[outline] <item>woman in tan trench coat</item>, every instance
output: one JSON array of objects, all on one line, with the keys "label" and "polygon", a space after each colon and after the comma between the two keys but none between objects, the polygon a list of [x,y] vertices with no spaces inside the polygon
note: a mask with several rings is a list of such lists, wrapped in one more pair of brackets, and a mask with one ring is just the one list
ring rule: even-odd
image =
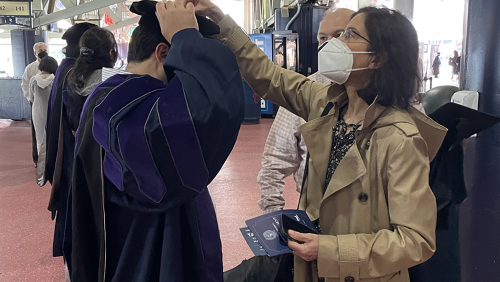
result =
[{"label": "woman in tan trench coat", "polygon": [[[436,203],[428,182],[430,161],[437,152],[447,130],[409,105],[420,84],[418,69],[418,42],[416,33],[410,22],[398,12],[387,9],[364,8],[354,15],[341,39],[351,51],[362,52],[354,54],[352,69],[362,69],[351,73],[343,85],[333,84],[329,85],[312,82],[302,75],[275,66],[230,17],[224,15],[218,7],[206,0],[199,0],[196,6],[197,13],[207,16],[220,25],[221,31],[216,38],[230,48],[236,55],[244,78],[260,96],[284,107],[308,121],[300,128],[310,153],[309,168],[299,205],[321,229],[321,235],[290,232],[290,236],[305,243],[288,242],[295,255],[294,278],[296,282],[316,282],[320,276],[328,282],[382,281],[409,282],[408,268],[423,262],[432,256],[435,250]],[[160,17],[164,36],[172,32],[174,23]],[[157,9],[165,9],[158,4]]]}]

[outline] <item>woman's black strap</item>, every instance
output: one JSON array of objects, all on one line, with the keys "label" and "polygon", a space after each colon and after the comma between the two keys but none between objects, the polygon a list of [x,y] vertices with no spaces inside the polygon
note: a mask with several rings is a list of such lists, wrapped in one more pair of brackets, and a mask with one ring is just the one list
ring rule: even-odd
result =
[{"label": "woman's black strap", "polygon": [[[299,202],[298,206],[300,203],[300,199],[301,199],[304,188],[305,183],[307,178],[309,166],[309,162],[310,156],[309,151],[307,154],[305,167],[303,177],[301,188],[300,196],[299,198]],[[334,105],[333,102],[329,102],[323,111],[320,117],[323,117],[329,114]]]}]

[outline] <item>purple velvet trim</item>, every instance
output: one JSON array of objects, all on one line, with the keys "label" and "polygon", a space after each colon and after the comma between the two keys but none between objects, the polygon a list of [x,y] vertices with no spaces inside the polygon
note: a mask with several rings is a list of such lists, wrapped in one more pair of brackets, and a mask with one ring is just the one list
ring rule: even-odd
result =
[{"label": "purple velvet trim", "polygon": [[[159,173],[151,154],[170,154],[176,166],[177,171],[185,187],[201,192],[205,189],[208,181],[209,175],[184,94],[180,80],[176,77],[165,87],[160,81],[148,76],[124,76],[116,75],[95,89],[87,101],[91,100],[94,94],[107,87],[114,87],[94,110],[94,121],[93,134],[95,139],[106,151],[103,167],[104,173],[111,182],[122,192],[125,188],[122,180],[132,176],[136,182],[141,193],[155,202],[160,202],[166,192],[165,180]],[[148,117],[158,100],[158,114],[160,122],[169,147],[159,152],[151,152],[144,130]],[[84,105],[84,112],[88,106]]]},{"label": "purple velvet trim", "polygon": [[132,109],[124,109],[124,117],[117,127],[119,147],[120,147],[125,165],[132,172],[141,193],[156,203],[160,202],[168,190],[156,166],[145,135],[144,128],[146,121],[153,106],[160,95],[164,93],[163,89],[158,89],[151,93],[148,93],[146,97],[128,105],[127,107]]},{"label": "purple velvet trim", "polygon": [[[111,87],[115,87],[125,81],[126,77],[122,76],[114,76],[103,82],[98,84],[87,98],[83,106],[80,119],[82,118],[87,110],[88,106],[96,95],[102,91],[106,89]],[[108,159],[107,166],[113,171],[121,171],[121,167],[119,162],[115,159]],[[121,174],[111,176],[119,176],[113,178],[112,183],[119,183],[119,189],[123,190],[121,183]],[[76,154],[76,147],[78,143],[80,131],[80,127],[79,127],[76,134],[75,149]],[[98,133],[103,133],[102,130],[98,130],[97,129]],[[95,118],[94,120],[94,128],[95,126]],[[93,133],[95,132],[93,129]],[[102,127],[102,122],[101,125]]]},{"label": "purple velvet trim", "polygon": [[53,85],[51,91],[49,98],[48,105],[47,118],[48,122],[50,120],[50,116],[54,101],[57,90],[57,87],[61,72],[61,71],[69,65],[73,65],[75,63],[75,59],[69,58],[67,58],[62,61],[55,74],[55,78],[52,85]]},{"label": "purple velvet trim", "polygon": [[[146,92],[165,87],[161,82],[148,76],[115,75],[100,85],[100,88],[111,87],[115,87],[94,110],[94,127],[93,134],[95,139],[106,151],[103,168],[107,177],[120,191],[124,191],[123,182],[123,169],[118,159],[122,159],[123,156],[113,155],[112,148],[113,144],[110,137],[111,132],[117,129],[109,126],[113,116],[129,103],[143,95]],[[96,88],[92,94],[97,93],[99,88]]]},{"label": "purple velvet trim", "polygon": [[177,78],[167,86],[168,95],[161,96],[158,105],[159,116],[162,128],[169,145],[171,154],[177,169],[177,171],[184,186],[199,192],[203,191],[208,183],[209,177],[209,173],[205,163],[202,150],[199,141],[184,94],[183,87]]},{"label": "purple velvet trim", "polygon": [[207,189],[195,198],[198,218],[198,223],[201,241],[201,245],[203,252],[203,258],[204,268],[206,271],[206,278],[203,282],[223,282],[223,271],[222,250],[215,209],[210,195],[208,189]]}]

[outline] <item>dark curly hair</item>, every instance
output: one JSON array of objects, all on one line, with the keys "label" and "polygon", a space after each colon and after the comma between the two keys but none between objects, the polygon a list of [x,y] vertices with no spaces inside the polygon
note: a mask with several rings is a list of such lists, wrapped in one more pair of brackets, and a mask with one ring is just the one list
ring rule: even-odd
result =
[{"label": "dark curly hair", "polygon": [[400,12],[383,7],[366,7],[353,14],[352,18],[360,14],[365,14],[365,28],[368,34],[371,43],[368,51],[374,51],[376,55],[375,63],[381,64],[379,68],[374,70],[368,85],[358,91],[358,95],[362,98],[370,105],[378,95],[377,103],[386,106],[397,106],[406,110],[410,104],[421,100],[418,91],[421,85],[421,76],[419,70],[419,44],[416,30],[410,21],[403,15]]},{"label": "dark curly hair", "polygon": [[[118,57],[116,41],[113,34],[108,30],[97,27],[93,27],[86,31],[82,36],[80,40],[80,55],[77,60],[73,69],[68,78],[68,82],[78,88],[82,88],[84,85],[88,77],[96,70],[106,67],[113,67]],[[114,50],[114,54],[110,55],[110,50]]]}]

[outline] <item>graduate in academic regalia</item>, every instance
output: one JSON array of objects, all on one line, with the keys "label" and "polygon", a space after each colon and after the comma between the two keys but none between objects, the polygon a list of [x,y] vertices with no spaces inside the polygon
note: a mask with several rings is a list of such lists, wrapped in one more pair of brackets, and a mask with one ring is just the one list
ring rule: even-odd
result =
[{"label": "graduate in academic regalia", "polygon": [[51,182],[52,188],[48,209],[52,214],[52,219],[57,217],[55,227],[53,245],[53,256],[64,256],[66,261],[70,264],[70,236],[67,237],[68,242],[63,242],[67,205],[71,176],[71,166],[73,158],[74,142],[74,138],[68,126],[68,120],[65,114],[62,93],[66,88],[67,74],[71,70],[80,54],[79,41],[84,32],[97,25],[86,23],[79,23],[71,27],[63,34],[62,39],[66,40],[67,44],[64,51],[66,57],[59,66],[55,75],[49,99],[48,106],[46,132],[46,160],[43,184],[47,181]]},{"label": "graduate in academic regalia", "polygon": [[217,41],[202,37],[216,34],[218,27],[204,18],[197,17],[200,31],[193,28],[179,30],[169,42],[163,37],[155,13],[155,1],[142,1],[132,4],[131,11],[143,15],[131,38],[129,46],[127,73],[114,75],[96,87],[85,102],[76,139],[72,194],[72,211],[73,245],[72,282],[93,281],[162,282],[193,281],[222,281],[222,251],[215,211],[207,186],[218,173],[235,144],[244,112],[244,98],[242,81],[235,55],[227,47]]}]

